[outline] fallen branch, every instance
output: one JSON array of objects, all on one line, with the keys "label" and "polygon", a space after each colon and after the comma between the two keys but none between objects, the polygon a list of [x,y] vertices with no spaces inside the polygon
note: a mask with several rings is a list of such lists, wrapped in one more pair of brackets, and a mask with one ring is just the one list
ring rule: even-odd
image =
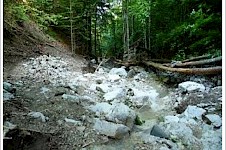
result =
[{"label": "fallen branch", "polygon": [[103,63],[107,62],[110,58],[109,58],[105,60],[102,60],[95,70],[94,72],[95,72],[99,69],[102,64]]},{"label": "fallen branch", "polygon": [[210,58],[209,57],[212,55],[208,54],[207,55],[199,56],[190,58],[182,61],[182,63],[192,61],[204,59]]},{"label": "fallen branch", "polygon": [[220,74],[222,72],[222,68],[221,66],[206,68],[173,68],[164,66],[161,64],[156,63],[152,62],[144,62],[142,63],[148,66],[151,66],[155,68],[167,71],[176,72],[185,74],[189,74],[204,75],[216,74]]},{"label": "fallen branch", "polygon": [[173,67],[186,67],[191,66],[204,65],[211,64],[219,62],[223,61],[222,60],[222,56],[218,57],[210,59],[209,59],[198,61],[189,62],[183,63],[180,64],[180,63],[174,65]]}]

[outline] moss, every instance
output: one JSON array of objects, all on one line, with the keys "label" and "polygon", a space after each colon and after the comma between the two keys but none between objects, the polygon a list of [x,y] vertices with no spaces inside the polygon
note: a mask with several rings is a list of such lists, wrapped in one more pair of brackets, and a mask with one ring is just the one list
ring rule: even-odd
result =
[{"label": "moss", "polygon": [[145,121],[140,119],[141,118],[137,115],[136,114],[135,123],[137,125],[143,125],[141,124],[145,123]]}]

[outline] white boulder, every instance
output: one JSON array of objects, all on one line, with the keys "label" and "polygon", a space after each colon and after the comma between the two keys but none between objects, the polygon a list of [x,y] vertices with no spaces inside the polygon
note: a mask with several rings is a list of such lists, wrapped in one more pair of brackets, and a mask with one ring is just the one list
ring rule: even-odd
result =
[{"label": "white boulder", "polygon": [[127,75],[127,73],[125,69],[123,68],[112,68],[109,73],[110,74],[114,74],[118,75],[122,77],[126,77]]},{"label": "white boulder", "polygon": [[188,92],[198,91],[203,92],[205,91],[205,86],[201,84],[195,82],[189,81],[185,81],[187,82],[183,82],[178,85],[178,88],[185,92],[187,91]]},{"label": "white boulder", "polygon": [[129,134],[130,129],[126,126],[122,124],[117,124],[110,122],[104,121],[106,120],[95,119],[94,129],[100,133],[101,134],[117,139],[122,139],[124,136]]},{"label": "white boulder", "polygon": [[185,110],[183,114],[189,119],[194,119],[194,118],[198,119],[202,119],[202,115],[206,112],[206,110],[198,107],[197,106],[193,106],[189,105],[186,110]]},{"label": "white boulder", "polygon": [[107,93],[103,96],[106,101],[112,100],[117,98],[121,98],[125,96],[126,94],[125,90],[122,88],[117,88],[112,91]]}]

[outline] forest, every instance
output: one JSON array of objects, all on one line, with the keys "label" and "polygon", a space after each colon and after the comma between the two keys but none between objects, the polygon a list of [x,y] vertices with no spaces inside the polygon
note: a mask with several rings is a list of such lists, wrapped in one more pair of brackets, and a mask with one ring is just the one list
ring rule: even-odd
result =
[{"label": "forest", "polygon": [[182,60],[191,57],[209,54],[213,57],[221,55],[222,35],[221,31],[222,27],[222,22],[221,17],[222,9],[221,0],[217,0],[213,1],[209,0],[141,0],[89,0],[85,1],[81,0],[18,0],[15,3],[14,0],[5,0],[4,3],[4,24],[7,23],[14,27],[24,21],[32,20],[37,23],[42,30],[52,36],[59,35],[63,37],[64,41],[70,45],[73,53],[84,55],[91,57],[112,57],[123,60],[156,59],[165,59]]}]

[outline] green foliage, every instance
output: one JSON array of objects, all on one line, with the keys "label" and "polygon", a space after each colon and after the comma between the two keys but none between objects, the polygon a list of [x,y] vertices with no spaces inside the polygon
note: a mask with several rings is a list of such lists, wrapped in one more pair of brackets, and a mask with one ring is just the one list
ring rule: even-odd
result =
[{"label": "green foliage", "polygon": [[[180,60],[184,59],[192,55],[202,55],[206,53],[217,56],[221,54],[221,47],[222,43],[221,34],[221,17],[222,9],[220,0],[212,1],[200,1],[184,0],[180,1],[174,0],[130,0],[128,4],[129,31],[130,45],[131,45],[140,38],[141,40],[138,46],[143,47],[147,46],[148,51],[157,58],[164,58]],[[15,3],[11,0],[4,1],[5,6],[4,11],[9,13],[10,17],[6,15],[9,21],[12,17],[14,22],[25,21],[31,19],[35,21],[39,26],[45,29],[51,27],[58,32],[61,32],[67,36],[64,37],[70,37],[71,33],[71,22],[73,27],[73,34],[76,40],[76,44],[81,45],[87,49],[92,49],[94,46],[94,29],[96,26],[96,31],[98,34],[98,41],[96,47],[98,47],[97,53],[104,53],[102,55],[122,57],[124,48],[123,45],[124,27],[122,14],[123,6],[115,1],[109,0],[105,1],[110,3],[109,9],[107,10],[100,7],[105,4],[97,0],[91,0],[87,1],[79,0],[66,1],[62,0],[28,0],[27,4],[21,3]],[[91,39],[92,46],[87,48],[87,46]],[[91,23],[88,22],[88,17],[91,17]],[[92,37],[88,35],[92,33]]]},{"label": "green foliage", "polygon": [[142,124],[146,122],[142,120],[141,120],[139,116],[137,114],[135,120],[135,125],[142,125]]}]

